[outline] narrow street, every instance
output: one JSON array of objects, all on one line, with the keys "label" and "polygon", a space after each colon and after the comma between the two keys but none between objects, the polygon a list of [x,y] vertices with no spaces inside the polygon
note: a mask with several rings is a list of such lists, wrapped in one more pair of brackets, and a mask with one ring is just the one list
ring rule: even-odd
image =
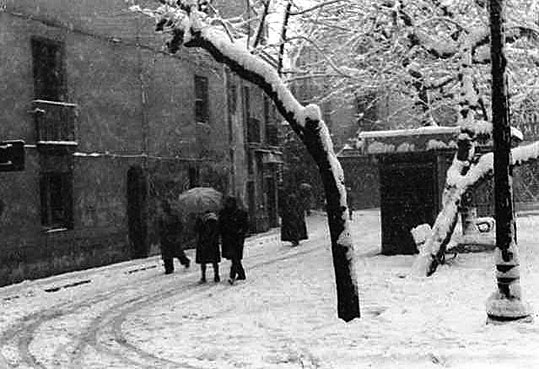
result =
[{"label": "narrow street", "polygon": [[[347,368],[441,368],[536,369],[539,363],[535,348],[539,336],[537,308],[539,304],[539,254],[536,247],[538,215],[531,213],[518,218],[523,295],[534,309],[535,322],[530,324],[486,325],[485,300],[495,289],[493,254],[489,252],[458,254],[428,279],[408,276],[416,255],[380,255],[380,213],[376,210],[356,211],[351,227],[356,251],[361,317],[347,324],[337,318],[333,265],[327,234],[327,218],[319,212],[308,218],[309,239],[296,247],[280,242],[278,229],[247,239],[244,262],[248,279],[231,286],[226,282],[199,284],[200,272],[196,264],[186,270],[176,261],[176,272],[166,276],[159,256],[0,287],[0,368],[136,369],[141,368],[256,369]],[[224,260],[221,264],[221,278],[225,278],[230,263]],[[193,259],[193,249],[187,253]]]},{"label": "narrow street", "polygon": [[[192,368],[199,367],[187,361],[168,359],[157,350],[147,350],[125,334],[123,327],[130,324],[152,324],[152,320],[141,321],[140,317],[152,310],[160,311],[179,302],[181,307],[176,316],[178,320],[197,319],[197,313],[188,307],[210,299],[214,302],[238,289],[251,288],[248,281],[230,287],[226,281],[228,262],[221,262],[221,273],[224,281],[218,284],[211,282],[204,285],[198,284],[199,272],[198,265],[194,264],[187,271],[176,263],[176,272],[168,277],[164,275],[159,257],[152,258],[89,271],[74,273],[55,278],[48,278],[54,282],[43,281],[43,291],[36,291],[36,286],[26,294],[43,294],[44,298],[36,297],[27,301],[34,306],[25,306],[26,312],[10,323],[0,338],[1,353],[6,367],[31,368]],[[320,247],[325,236],[325,228],[322,217],[311,218],[309,226],[313,231],[309,240],[296,249],[280,243],[277,230],[252,237],[247,241],[245,265],[250,278],[256,278],[261,270],[271,268],[278,269],[279,263],[300,263],[305,254],[328,254],[328,247]],[[18,296],[12,297],[2,294],[4,307],[17,302]],[[215,315],[223,315],[231,312],[217,310]],[[193,249],[187,253],[194,260]],[[159,327],[152,327],[152,331],[159,331]],[[177,335],[184,335],[185,331],[179,331]]]}]

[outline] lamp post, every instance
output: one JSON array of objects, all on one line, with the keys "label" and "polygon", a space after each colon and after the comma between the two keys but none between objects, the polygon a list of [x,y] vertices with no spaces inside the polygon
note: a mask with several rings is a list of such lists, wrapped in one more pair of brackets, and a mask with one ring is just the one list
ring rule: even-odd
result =
[{"label": "lamp post", "polygon": [[520,282],[520,274],[516,240],[516,227],[514,217],[512,197],[511,168],[511,141],[507,92],[506,60],[504,50],[505,39],[504,32],[504,0],[490,0],[491,54],[492,82],[492,111],[494,154],[494,181],[496,232],[496,249],[495,254],[497,289],[488,299],[486,304],[487,316],[487,323],[515,321],[531,321],[532,317],[528,305],[522,301]]}]

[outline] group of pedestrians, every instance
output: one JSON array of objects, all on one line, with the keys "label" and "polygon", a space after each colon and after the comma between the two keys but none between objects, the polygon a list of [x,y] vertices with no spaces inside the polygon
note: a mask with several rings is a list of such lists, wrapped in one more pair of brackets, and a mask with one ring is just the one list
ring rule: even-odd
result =
[{"label": "group of pedestrians", "polygon": [[[248,219],[247,212],[239,208],[235,197],[230,196],[225,199],[223,209],[217,214],[211,211],[207,211],[197,217],[195,225],[195,232],[197,236],[195,262],[200,265],[201,273],[200,283],[206,283],[206,276],[207,264],[212,264],[215,282],[220,282],[219,265],[222,257],[231,261],[228,283],[232,284],[237,280],[245,280],[246,276],[242,263],[244,242],[248,229]],[[173,213],[168,201],[162,201],[163,214],[159,221],[159,229],[162,255],[166,275],[174,272],[173,257],[178,258],[181,264],[187,268],[190,266],[190,261],[186,256],[181,245],[180,237],[182,230],[182,225],[179,216]]]},{"label": "group of pedestrians", "polygon": [[[246,276],[242,263],[243,256],[244,242],[249,226],[247,212],[239,207],[236,198],[232,196],[225,197],[223,209],[218,212],[206,211],[197,217],[194,228],[197,237],[195,262],[200,265],[201,276],[200,283],[207,283],[207,264],[212,265],[214,282],[220,282],[219,264],[222,257],[231,261],[228,281],[231,285],[237,280],[245,280]],[[190,260],[186,255],[181,245],[182,223],[180,217],[173,212],[168,201],[164,200],[162,204],[163,214],[159,220],[159,230],[162,255],[166,275],[174,272],[173,258],[177,258],[184,267],[189,268]],[[292,246],[298,246],[300,241],[308,239],[305,216],[308,209],[300,193],[282,193],[284,201],[280,201],[279,211],[281,219],[281,241],[291,242]]]}]

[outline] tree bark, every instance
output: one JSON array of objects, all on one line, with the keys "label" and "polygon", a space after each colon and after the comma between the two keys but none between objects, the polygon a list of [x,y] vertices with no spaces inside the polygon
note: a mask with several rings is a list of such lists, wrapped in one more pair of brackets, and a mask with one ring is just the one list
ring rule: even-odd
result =
[{"label": "tree bark", "polygon": [[278,58],[278,62],[277,71],[279,75],[281,75],[283,66],[283,61],[285,50],[286,36],[291,9],[292,3],[293,2],[289,0],[286,7],[285,12],[281,34],[279,51]]},{"label": "tree bark", "polygon": [[[322,121],[307,119],[303,141],[318,166],[325,191],[327,206],[326,210],[330,232],[334,268],[336,279],[338,310],[338,316],[346,322],[360,316],[358,290],[356,282],[353,249],[348,227],[348,209],[343,204],[344,178],[336,178],[331,162],[338,163],[337,157],[332,151],[328,153],[324,149],[324,138],[329,139],[327,129]],[[347,232],[350,244],[345,244],[343,236]]]},{"label": "tree bark", "polygon": [[458,210],[461,198],[467,188],[462,188],[460,179],[467,175],[471,167],[475,152],[475,141],[476,135],[473,130],[478,99],[473,83],[472,58],[471,45],[468,41],[461,51],[461,69],[459,73],[460,89],[460,105],[458,121],[461,129],[458,139],[458,145],[457,152],[450,167],[447,172],[447,176],[442,197],[442,209],[435,220],[430,237],[428,237],[423,250],[417,258],[412,268],[412,273],[416,275],[429,276],[435,272],[439,264],[443,262],[446,249],[455,228],[458,218]]}]

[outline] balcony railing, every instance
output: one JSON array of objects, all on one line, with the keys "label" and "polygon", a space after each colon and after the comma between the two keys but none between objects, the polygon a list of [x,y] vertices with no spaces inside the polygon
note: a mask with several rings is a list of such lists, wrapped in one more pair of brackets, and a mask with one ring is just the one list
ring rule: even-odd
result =
[{"label": "balcony railing", "polygon": [[36,140],[38,144],[57,144],[72,145],[76,144],[75,132],[76,104],[61,102],[42,100],[34,100],[32,103],[32,113],[34,114],[36,129]]}]

